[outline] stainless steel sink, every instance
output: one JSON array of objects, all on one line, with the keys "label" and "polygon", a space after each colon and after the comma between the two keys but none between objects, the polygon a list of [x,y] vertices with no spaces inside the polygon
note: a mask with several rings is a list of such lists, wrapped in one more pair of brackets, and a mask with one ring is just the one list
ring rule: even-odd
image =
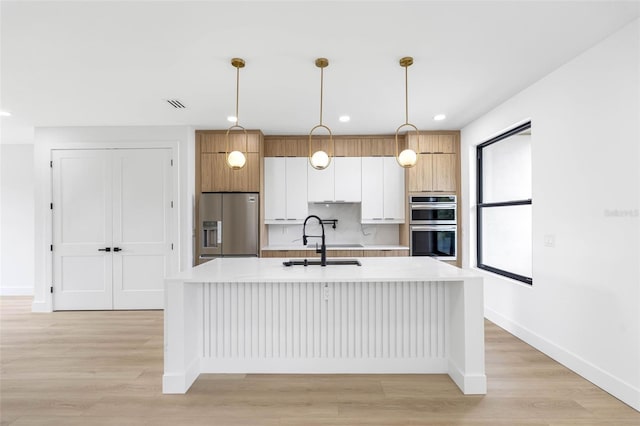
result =
[{"label": "stainless steel sink", "polygon": [[[315,260],[302,259],[294,260],[284,261],[283,265],[288,267],[291,266],[312,266],[321,264],[320,260],[314,259]],[[327,266],[332,265],[346,265],[361,266],[361,264],[358,260],[352,259],[330,259],[326,261]]]},{"label": "stainless steel sink", "polygon": [[365,247],[361,244],[326,244],[327,249],[334,248],[362,248]]}]

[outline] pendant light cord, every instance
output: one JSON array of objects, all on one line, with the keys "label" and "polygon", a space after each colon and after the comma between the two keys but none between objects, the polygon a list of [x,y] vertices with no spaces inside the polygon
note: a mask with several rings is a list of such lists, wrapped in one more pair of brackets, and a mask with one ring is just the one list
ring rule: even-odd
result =
[{"label": "pendant light cord", "polygon": [[323,74],[324,68],[321,67],[321,77],[320,81],[321,85],[320,92],[320,125],[323,125]]},{"label": "pendant light cord", "polygon": [[405,116],[405,124],[409,124],[408,117],[408,66],[405,66]]},{"label": "pendant light cord", "polygon": [[237,127],[239,120],[239,112],[238,114],[239,108],[239,75],[240,67],[236,67],[237,72],[236,81],[236,104],[235,115],[236,121],[235,119],[235,124]]}]

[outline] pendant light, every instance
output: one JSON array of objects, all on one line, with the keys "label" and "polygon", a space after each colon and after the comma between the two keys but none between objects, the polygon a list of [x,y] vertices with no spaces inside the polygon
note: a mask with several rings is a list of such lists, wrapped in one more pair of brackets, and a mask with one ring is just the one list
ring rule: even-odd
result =
[{"label": "pendant light", "polygon": [[398,135],[400,130],[404,127],[412,127],[415,131],[416,136],[419,136],[419,132],[415,125],[409,123],[408,118],[408,67],[413,64],[413,57],[402,57],[399,62],[401,66],[405,68],[405,123],[398,127],[395,134],[395,141],[396,159],[399,165],[405,168],[409,168],[415,166],[417,159],[417,155],[415,151],[409,148],[403,150],[402,152],[398,153],[399,149]]},{"label": "pendant light", "polygon": [[[234,170],[239,170],[243,168],[246,163],[248,144],[248,135],[246,129],[238,124],[239,120],[238,106],[239,104],[239,70],[245,66],[245,61],[240,58],[232,58],[231,63],[236,69],[236,99],[235,124],[228,128],[226,134],[226,143],[225,152],[227,165]],[[229,152],[230,144],[230,139],[229,134],[233,129],[238,129],[242,130],[244,134],[245,144],[244,152],[238,151],[236,150]]]},{"label": "pendant light", "polygon": [[[313,127],[309,133],[309,148],[308,150],[309,162],[314,169],[321,170],[325,169],[330,165],[334,150],[334,143],[331,130],[327,126],[323,125],[323,74],[324,68],[330,64],[327,58],[316,58],[315,65],[321,70],[320,89],[320,124]],[[314,151],[312,149],[312,140],[313,132],[319,128],[323,128],[327,130],[329,134],[329,154],[322,150]]]}]

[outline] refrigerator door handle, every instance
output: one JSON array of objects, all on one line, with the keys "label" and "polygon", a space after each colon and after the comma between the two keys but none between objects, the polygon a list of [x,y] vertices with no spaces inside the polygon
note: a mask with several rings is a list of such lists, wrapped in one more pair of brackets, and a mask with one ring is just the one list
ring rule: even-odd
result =
[{"label": "refrigerator door handle", "polygon": [[222,221],[217,221],[217,243],[220,244],[222,243]]}]

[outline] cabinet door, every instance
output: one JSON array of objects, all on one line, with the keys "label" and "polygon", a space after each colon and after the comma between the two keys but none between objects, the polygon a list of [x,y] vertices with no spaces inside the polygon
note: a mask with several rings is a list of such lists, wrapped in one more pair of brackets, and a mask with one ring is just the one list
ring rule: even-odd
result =
[{"label": "cabinet door", "polygon": [[203,153],[201,157],[201,188],[202,192],[211,192],[228,191],[230,175],[228,172],[230,170],[226,163],[226,157],[224,153]]},{"label": "cabinet door", "polygon": [[202,192],[259,192],[259,153],[247,153],[247,164],[241,170],[233,170],[227,166],[225,153],[203,153],[201,156],[201,188]]},{"label": "cabinet door", "polygon": [[334,195],[336,201],[360,202],[362,198],[361,191],[361,157],[337,157],[333,160],[335,163],[335,175],[334,180],[335,184]]},{"label": "cabinet door", "polygon": [[309,163],[307,168],[308,186],[307,184],[308,192],[308,202],[315,202],[334,201],[334,186],[335,178],[334,174],[335,166],[335,159],[333,159],[328,167],[323,170],[314,169]]},{"label": "cabinet door", "polygon": [[456,154],[433,154],[433,191],[454,192],[456,191]]},{"label": "cabinet door", "polygon": [[438,135],[438,138],[435,150],[434,152],[443,153],[457,153],[456,146],[456,140],[454,135],[446,134],[448,135]]},{"label": "cabinet door", "polygon": [[308,161],[306,157],[288,157],[285,159],[286,169],[286,218],[290,220],[298,220],[302,221],[307,217],[308,213],[307,186],[307,167]]},{"label": "cabinet door", "polygon": [[416,192],[433,191],[433,178],[432,159],[434,154],[418,154],[418,159],[416,165],[413,167],[408,169],[409,189],[410,192]]},{"label": "cabinet door", "polygon": [[390,158],[395,161],[394,157],[362,157],[362,193],[361,214],[362,222],[369,222],[375,220],[380,220],[384,217],[383,198],[383,184],[384,180],[383,171],[383,162],[385,158]]},{"label": "cabinet door", "polygon": [[383,198],[384,214],[383,216],[385,220],[400,220],[404,221],[405,213],[405,169],[398,165],[394,157],[383,157],[383,174],[384,178],[383,183]]},{"label": "cabinet door", "polygon": [[201,153],[224,153],[227,149],[229,152],[234,150],[252,152],[259,152],[260,135],[255,132],[248,132],[246,136],[242,131],[232,131],[229,135],[229,139],[227,142],[226,131],[217,131],[214,133],[199,132],[201,140]]},{"label": "cabinet door", "polygon": [[286,179],[285,158],[281,157],[266,157],[264,160],[264,195],[265,221],[273,221],[280,220],[284,221],[286,218]]}]

